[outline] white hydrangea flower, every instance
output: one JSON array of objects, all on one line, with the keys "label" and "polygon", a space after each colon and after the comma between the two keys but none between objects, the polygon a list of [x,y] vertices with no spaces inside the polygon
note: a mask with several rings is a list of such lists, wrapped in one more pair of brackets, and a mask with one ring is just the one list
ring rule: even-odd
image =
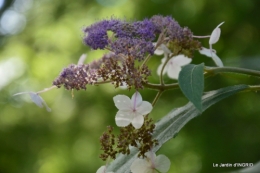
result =
[{"label": "white hydrangea flower", "polygon": [[96,173],[115,173],[113,172],[106,172],[106,166],[101,166],[97,171]]},{"label": "white hydrangea flower", "polygon": [[151,152],[146,153],[147,158],[143,159],[138,158],[135,160],[134,161],[131,166],[130,169],[132,173],[158,173],[158,171],[162,173],[164,173],[168,172],[170,168],[170,164],[171,164],[169,159],[164,155],[158,155],[157,157],[155,153],[150,151]]},{"label": "white hydrangea flower", "polygon": [[[188,64],[192,61],[192,59],[187,57],[183,55],[179,55],[172,57],[168,62],[165,67],[163,73],[164,75],[167,71],[167,75],[170,77],[168,78],[176,79],[177,81],[180,71],[181,71],[181,67]],[[167,58],[165,57],[160,61],[162,62],[159,66],[157,70],[157,74],[160,76],[163,65],[165,62]]]},{"label": "white hydrangea flower", "polygon": [[152,104],[146,101],[142,101],[142,98],[139,92],[136,91],[132,97],[131,99],[128,97],[124,95],[118,95],[114,97],[113,98],[115,105],[119,110],[117,113],[115,118],[117,126],[122,127],[124,127],[130,124],[130,123],[137,129],[141,128],[144,122],[144,115],[145,115],[151,112],[152,108]]}]

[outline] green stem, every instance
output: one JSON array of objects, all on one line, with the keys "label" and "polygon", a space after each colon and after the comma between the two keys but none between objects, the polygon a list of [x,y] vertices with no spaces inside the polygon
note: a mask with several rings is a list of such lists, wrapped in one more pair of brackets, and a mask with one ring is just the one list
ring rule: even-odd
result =
[{"label": "green stem", "polygon": [[168,84],[163,84],[165,85],[157,84],[148,83],[144,84],[145,87],[152,90],[163,91],[174,89],[175,89],[179,88],[179,84],[178,83]]},{"label": "green stem", "polygon": [[55,88],[56,88],[58,87],[54,85],[48,88],[46,88],[40,91],[36,92],[38,94],[46,92]]},{"label": "green stem", "polygon": [[220,73],[234,73],[243,74],[247,75],[260,77],[260,71],[252,70],[243,68],[233,67],[206,67],[205,66],[204,71],[210,75],[214,75]]},{"label": "green stem", "polygon": [[252,85],[254,86],[249,86],[249,88],[244,91],[248,91],[246,90],[250,91],[259,91],[260,89],[260,85]]},{"label": "green stem", "polygon": [[[253,76],[260,77],[260,71],[252,70],[243,68],[231,67],[205,67],[204,70],[205,71],[204,76],[207,77],[218,74],[219,73],[232,73],[248,75]],[[179,84],[178,83],[168,84],[163,84],[160,80],[161,84],[156,84],[148,83],[144,84],[145,87],[149,89],[160,91],[171,90],[171,89],[175,89],[179,88]],[[259,90],[260,86],[255,86],[249,89],[250,90]]]},{"label": "green stem", "polygon": [[160,81],[161,85],[164,85],[163,77],[163,73],[164,69],[171,58],[168,54],[166,61],[164,62],[166,63],[164,63],[160,73]]},{"label": "green stem", "polygon": [[157,94],[154,99],[152,103],[153,108],[160,97],[162,95],[163,91],[158,91]]},{"label": "green stem", "polygon": [[140,69],[142,69],[144,65],[148,62],[151,57],[151,55],[149,53],[143,62],[140,67]]}]

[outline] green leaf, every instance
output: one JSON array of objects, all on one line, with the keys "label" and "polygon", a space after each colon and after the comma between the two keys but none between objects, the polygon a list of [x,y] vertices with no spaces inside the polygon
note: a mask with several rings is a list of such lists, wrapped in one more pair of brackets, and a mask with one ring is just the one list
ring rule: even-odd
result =
[{"label": "green leaf", "polygon": [[198,110],[202,111],[202,100],[201,100],[204,88],[204,74],[203,76],[204,70],[204,65],[203,63],[198,65],[191,64],[184,66],[181,71],[178,79],[180,88],[183,93],[195,106]]},{"label": "green leaf", "polygon": [[[153,137],[159,141],[159,145],[158,145],[152,149],[155,152],[166,142],[176,136],[181,129],[185,125],[192,119],[197,116],[200,115],[200,111],[190,102],[188,104],[182,107],[173,110],[156,123],[155,131],[154,132]],[[237,85],[216,90],[205,93],[202,99],[202,109],[203,111],[221,100],[234,94],[247,88],[247,85]],[[136,148],[131,148],[131,152],[130,155],[124,155],[120,154],[115,161],[111,162],[113,163],[108,166],[108,171],[113,171],[116,173],[130,173],[130,167],[132,163],[137,157],[138,152]]]}]

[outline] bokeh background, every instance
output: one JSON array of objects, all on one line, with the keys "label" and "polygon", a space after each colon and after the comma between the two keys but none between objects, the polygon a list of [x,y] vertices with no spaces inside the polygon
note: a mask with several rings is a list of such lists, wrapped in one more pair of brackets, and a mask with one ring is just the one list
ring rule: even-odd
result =
[{"label": "bokeh background", "polygon": [[[260,0],[234,0],[228,1],[208,0],[79,0],[75,1],[65,0],[0,0],[0,173],[92,173],[105,163],[98,157],[100,153],[99,138],[108,125],[115,126],[114,117],[117,111],[111,98],[119,93],[131,96],[134,91],[116,89],[111,85],[95,86],[89,86],[86,91],[75,91],[73,99],[70,92],[62,88],[43,93],[42,96],[52,110],[50,113],[38,107],[31,102],[28,95],[12,97],[14,93],[25,91],[38,91],[50,86],[62,69],[72,63],[77,63],[79,56],[84,53],[88,54],[87,63],[102,56],[103,51],[92,51],[82,43],[82,28],[100,20],[115,16],[122,19],[139,20],[158,14],[173,16],[182,26],[188,26],[195,35],[209,35],[216,26],[223,21],[221,38],[214,47],[226,66],[234,66],[260,70]],[[212,163],[255,163],[260,160],[260,94],[256,92],[248,92],[235,95],[213,106],[187,124],[180,132],[177,137],[169,141],[158,153],[165,154],[171,159],[170,173],[191,173],[228,172],[236,168],[214,168]],[[151,114],[155,121],[166,114],[172,109],[186,104],[187,100],[179,90],[165,92]],[[251,85],[260,83],[260,79],[243,75],[221,74],[206,80],[205,85],[206,91],[242,83]],[[153,73],[149,80],[156,83],[158,79],[155,72],[160,62],[161,57],[155,57],[150,63]],[[215,65],[210,59],[196,53],[192,63],[204,63],[209,66]],[[156,93],[149,90],[142,90],[143,100],[152,101]],[[208,40],[204,39],[201,43],[208,48]],[[167,83],[174,82],[166,78]]]}]

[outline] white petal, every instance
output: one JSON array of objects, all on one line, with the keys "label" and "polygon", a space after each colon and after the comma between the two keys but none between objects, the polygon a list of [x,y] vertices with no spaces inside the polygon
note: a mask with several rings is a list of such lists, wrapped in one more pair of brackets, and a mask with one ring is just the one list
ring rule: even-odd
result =
[{"label": "white petal", "polygon": [[170,65],[169,66],[169,67],[167,71],[167,75],[170,77],[168,78],[175,79],[177,80],[179,76],[180,70],[181,72],[181,67],[176,64],[172,64]]},{"label": "white petal", "polygon": [[177,64],[179,66],[183,66],[189,64],[192,60],[192,59],[187,57],[183,55],[179,55],[174,57],[169,61],[172,61],[172,63]]},{"label": "white petal", "polygon": [[136,109],[137,114],[141,115],[145,115],[151,112],[152,108],[153,110],[152,104],[146,101],[143,101],[140,106]]},{"label": "white petal", "polygon": [[155,165],[156,154],[154,152],[150,151],[144,154],[148,157],[147,158],[148,160],[149,158],[150,164],[154,164],[149,166],[154,166],[155,167],[154,163]]},{"label": "white petal", "polygon": [[96,173],[105,173],[106,166],[101,166],[97,171]]},{"label": "white petal", "polygon": [[165,44],[161,44],[160,47],[164,52],[166,54],[171,54],[172,53]]},{"label": "white petal", "polygon": [[124,127],[130,124],[132,121],[134,117],[132,112],[122,111],[119,110],[116,115],[115,119],[117,126],[122,127]]},{"label": "white petal", "polygon": [[222,61],[221,60],[217,55],[212,53],[212,58],[215,63],[218,67],[223,67],[224,66]]},{"label": "white petal", "polygon": [[[204,47],[202,47],[200,51],[199,49],[200,54],[204,55],[211,58],[211,53],[210,49],[208,49]],[[216,50],[212,49],[212,54],[216,54]]]},{"label": "white petal", "polygon": [[155,160],[156,156],[156,154],[154,152],[150,151],[146,153],[145,152],[146,157],[150,160]]},{"label": "white petal", "polygon": [[170,161],[165,155],[158,155],[155,160],[155,168],[161,172],[161,173],[165,173],[169,171],[171,162]]},{"label": "white petal", "polygon": [[135,159],[130,167],[131,172],[134,173],[149,173],[151,169],[149,168],[149,164],[146,160],[142,159],[136,159],[136,161]]},{"label": "white petal", "polygon": [[225,22],[223,22],[219,24],[213,31],[211,35],[209,40],[209,44],[211,44],[211,45],[216,43],[219,39],[221,32],[220,28],[219,27]]},{"label": "white petal", "polygon": [[199,50],[200,53],[209,57],[212,58],[215,63],[218,67],[223,67],[223,63],[220,58],[216,55],[216,51],[214,49],[211,53],[210,49],[205,48],[201,48],[203,49]]},{"label": "white petal", "polygon": [[[163,62],[162,65],[161,63],[157,69],[157,73],[159,77],[160,76],[163,65]],[[166,66],[168,65],[166,65],[163,72],[163,76],[165,74],[168,67]]]},{"label": "white petal", "polygon": [[106,172],[106,166],[101,166],[97,171],[96,173],[115,173],[113,172]]},{"label": "white petal", "polygon": [[49,113],[51,110],[43,99],[39,94],[32,92],[29,93],[32,100],[36,105],[42,108],[44,105],[46,109]]},{"label": "white petal", "polygon": [[86,54],[82,54],[79,59],[78,61],[78,65],[83,65],[85,60],[87,56]]},{"label": "white petal", "polygon": [[[164,54],[164,51],[162,50],[160,46],[154,51],[155,56],[156,55],[160,55]],[[153,44],[154,48],[157,44],[155,41]]]},{"label": "white petal", "polygon": [[165,57],[161,59],[161,63],[164,64],[167,59],[167,56],[163,56]]},{"label": "white petal", "polygon": [[132,125],[136,128],[134,129],[138,129],[141,128],[144,122],[144,117],[141,115],[137,115],[139,116],[135,116],[132,121]]},{"label": "white petal", "polygon": [[189,64],[191,62],[191,58],[189,58],[183,55],[179,55],[175,57],[173,57],[169,62],[168,61],[169,65],[167,72],[168,76],[173,79],[178,79],[180,71],[181,71],[181,66],[183,66]]},{"label": "white petal", "polygon": [[127,89],[127,85],[126,82],[122,82],[123,84],[124,85],[118,87],[121,89],[126,90]]},{"label": "white petal", "polygon": [[164,53],[164,51],[162,49],[158,48],[154,51],[155,56],[156,55],[163,55]]},{"label": "white petal", "polygon": [[38,94],[36,93],[30,92],[29,94],[31,98],[32,101],[38,106],[42,108],[43,107],[42,100]]},{"label": "white petal", "polygon": [[114,102],[116,107],[120,110],[125,110],[130,111],[131,109],[131,102],[130,98],[124,95],[118,95],[114,97],[113,98]]},{"label": "white petal", "polygon": [[131,99],[131,103],[133,107],[132,107],[135,111],[137,107],[141,105],[142,101],[142,97],[140,93],[137,91],[133,94],[133,95]]}]

